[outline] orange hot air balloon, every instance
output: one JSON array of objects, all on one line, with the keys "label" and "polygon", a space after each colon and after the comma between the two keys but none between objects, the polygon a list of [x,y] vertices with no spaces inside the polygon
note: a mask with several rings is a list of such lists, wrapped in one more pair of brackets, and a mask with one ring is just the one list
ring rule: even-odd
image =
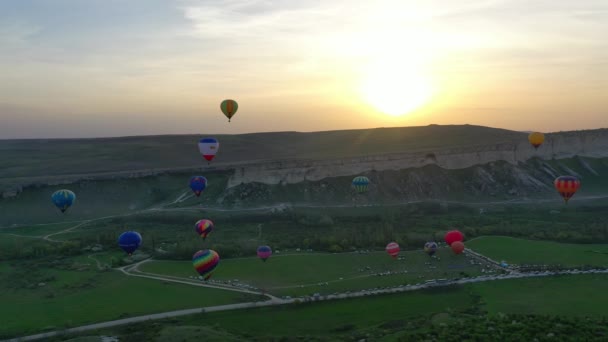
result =
[{"label": "orange hot air balloon", "polygon": [[230,99],[226,99],[228,100],[224,100],[221,104],[220,107],[224,115],[228,118],[230,123],[231,118],[234,116],[238,109],[238,105],[236,101]]},{"label": "orange hot air balloon", "polygon": [[456,254],[460,254],[464,251],[465,247],[463,242],[459,241],[458,241],[451,243],[451,247],[454,253]]},{"label": "orange hot air balloon", "polygon": [[554,185],[556,189],[563,198],[567,205],[569,199],[573,196],[580,187],[581,183],[576,177],[572,176],[560,176],[554,180]]},{"label": "orange hot air balloon", "polygon": [[539,132],[534,132],[530,134],[529,135],[528,139],[531,145],[536,149],[544,142],[544,134]]}]

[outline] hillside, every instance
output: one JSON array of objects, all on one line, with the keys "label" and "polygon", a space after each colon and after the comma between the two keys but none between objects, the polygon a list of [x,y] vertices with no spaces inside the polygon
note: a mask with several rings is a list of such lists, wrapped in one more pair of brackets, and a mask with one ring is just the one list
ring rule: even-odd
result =
[{"label": "hillside", "polygon": [[[547,134],[545,144],[535,151],[528,143],[526,133],[470,125],[436,126],[388,128],[305,133],[287,132],[232,135],[215,135],[220,141],[220,151],[211,166],[202,160],[195,145],[200,136],[157,136],[93,139],[9,140],[0,141],[0,160],[4,161],[0,174],[0,188],[5,199],[15,197],[28,187],[50,187],[73,183],[110,182],[139,178],[159,188],[164,188],[154,178],[174,176],[168,194],[174,195],[192,174],[222,174],[222,192],[213,202],[224,205],[241,203],[239,199],[264,184],[256,194],[273,193],[250,197],[244,202],[271,202],[287,197],[320,201],[351,202],[349,193],[335,194],[331,187],[336,182],[338,189],[348,189],[349,180],[353,175],[365,174],[374,182],[369,194],[379,200],[467,197],[475,196],[526,195],[551,191],[551,181],[559,174],[576,174],[601,180],[606,166],[604,158],[608,156],[608,129],[555,133]],[[272,186],[294,184],[297,195],[287,195],[293,187],[277,190]],[[314,192],[322,192],[324,197],[320,196],[313,196]],[[568,162],[555,161],[574,157]],[[151,202],[147,197],[137,202]]]},{"label": "hillside", "polygon": [[203,136],[214,136],[220,141],[220,150],[213,163],[218,165],[265,160],[342,158],[358,156],[408,152],[441,148],[446,146],[465,147],[516,141],[525,138],[526,134],[512,131],[476,126],[431,126],[420,127],[385,128],[304,133],[294,132],[280,132],[228,135],[215,135],[206,133],[202,135],[152,136],[88,139],[1,140],[0,145],[0,159],[3,163],[0,173],[0,178],[29,177],[142,170],[164,168],[201,167],[206,165],[198,153],[197,142]]}]

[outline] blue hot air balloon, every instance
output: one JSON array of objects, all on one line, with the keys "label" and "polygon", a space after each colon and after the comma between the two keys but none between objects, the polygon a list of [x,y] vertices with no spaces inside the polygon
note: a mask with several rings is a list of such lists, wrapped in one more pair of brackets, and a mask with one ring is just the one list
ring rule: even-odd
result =
[{"label": "blue hot air balloon", "polygon": [[76,199],[76,195],[71,190],[62,189],[64,190],[59,190],[53,193],[51,197],[52,201],[56,207],[58,207],[63,214],[70,207],[72,206]]},{"label": "blue hot air balloon", "polygon": [[190,179],[189,185],[190,183],[190,187],[197,197],[199,197],[202,191],[206,188],[207,184],[207,180],[205,177],[201,176],[195,176]]},{"label": "blue hot air balloon", "polygon": [[118,241],[119,245],[124,251],[130,255],[139,248],[142,242],[142,237],[138,232],[132,231],[123,232],[119,237]]}]

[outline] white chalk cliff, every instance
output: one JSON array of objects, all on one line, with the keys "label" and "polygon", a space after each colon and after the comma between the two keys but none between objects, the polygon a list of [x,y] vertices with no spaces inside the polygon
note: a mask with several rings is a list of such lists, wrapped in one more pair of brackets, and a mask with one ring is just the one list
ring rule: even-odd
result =
[{"label": "white chalk cliff", "polygon": [[423,150],[401,153],[357,157],[353,158],[337,158],[321,160],[297,160],[271,161],[245,164],[231,167],[227,165],[221,168],[233,168],[234,172],[229,181],[229,188],[243,183],[258,182],[266,184],[297,183],[307,180],[316,181],[329,177],[348,176],[360,174],[369,171],[397,170],[421,167],[430,163],[446,169],[460,169],[496,161],[505,161],[512,164],[516,164],[536,157],[547,160],[568,158],[576,156],[599,158],[608,156],[608,130],[594,130],[592,131],[578,131],[547,134],[543,145],[536,150],[525,140],[516,142],[485,146],[481,140],[479,145],[454,149],[448,147],[435,150]]}]

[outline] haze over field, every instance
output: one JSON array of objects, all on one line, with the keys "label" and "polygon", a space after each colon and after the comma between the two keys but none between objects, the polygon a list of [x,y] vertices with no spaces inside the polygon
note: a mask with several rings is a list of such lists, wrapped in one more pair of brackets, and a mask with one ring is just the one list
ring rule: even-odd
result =
[{"label": "haze over field", "polygon": [[[46,1],[25,0],[0,2],[0,138],[87,137],[201,132],[228,133],[293,130],[310,131],[388,126],[470,123],[516,130],[558,131],[608,126],[607,99],[608,75],[608,4],[601,0],[567,1],[472,1],[410,1],[382,0],[355,5],[350,1],[200,1],[182,0],[84,1],[68,0]],[[223,98],[235,98],[241,106],[231,125],[226,125],[218,106]]]}]

